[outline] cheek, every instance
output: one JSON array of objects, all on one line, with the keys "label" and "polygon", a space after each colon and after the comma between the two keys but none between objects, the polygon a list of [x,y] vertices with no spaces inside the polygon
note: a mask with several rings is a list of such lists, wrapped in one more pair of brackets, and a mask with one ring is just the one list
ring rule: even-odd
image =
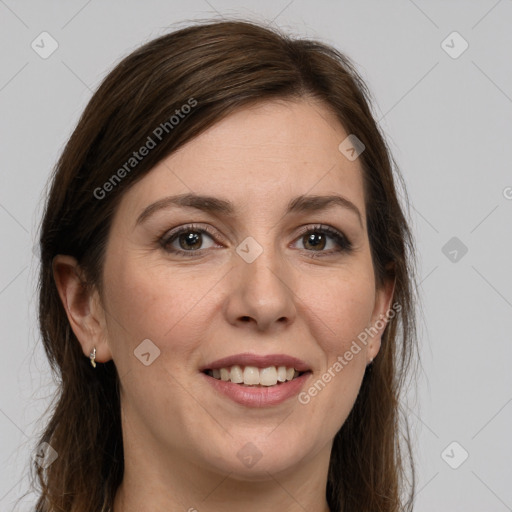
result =
[{"label": "cheek", "polygon": [[330,279],[322,289],[318,288],[314,294],[308,294],[307,310],[309,309],[310,325],[316,325],[314,336],[324,355],[324,364],[299,397],[299,401],[313,417],[323,418],[325,429],[333,435],[345,421],[352,408],[360,388],[366,365],[366,345],[357,338],[369,325],[374,306],[375,296],[374,281],[368,278],[369,274],[366,267],[361,266],[360,270],[343,274],[341,271],[338,279]]},{"label": "cheek", "polygon": [[340,272],[339,277],[333,276],[325,280],[323,286],[309,287],[309,291],[304,289],[301,295],[307,297],[306,307],[311,311],[310,316],[312,324],[317,325],[318,329],[315,338],[322,347],[326,355],[330,359],[344,353],[351,344],[357,337],[369,324],[374,307],[375,299],[375,292],[373,280],[368,279],[368,272],[362,268],[360,271],[347,273]]},{"label": "cheek", "polygon": [[114,266],[105,264],[105,283],[107,311],[108,338],[112,345],[113,355],[116,364],[135,364],[134,358],[126,361],[125,354],[132,355],[135,348],[145,339],[149,339],[162,350],[161,355],[164,356],[170,351],[164,350],[172,341],[173,362],[177,362],[177,353],[182,355],[192,350],[196,334],[203,332],[203,327],[198,319],[208,300],[208,292],[218,279],[209,274],[200,273],[187,269],[170,269],[162,265],[149,266],[140,264],[137,258],[127,258]]}]

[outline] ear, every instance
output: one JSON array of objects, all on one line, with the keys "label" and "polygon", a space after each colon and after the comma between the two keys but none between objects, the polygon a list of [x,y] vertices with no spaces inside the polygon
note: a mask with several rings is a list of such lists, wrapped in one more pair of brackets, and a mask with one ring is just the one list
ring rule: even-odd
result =
[{"label": "ear", "polygon": [[374,309],[372,313],[371,323],[369,329],[371,333],[370,340],[368,344],[367,355],[367,364],[376,357],[381,347],[382,335],[391,316],[391,318],[396,314],[391,311],[392,300],[393,298],[396,280],[395,277],[386,277],[382,285],[376,289]]},{"label": "ear", "polygon": [[87,285],[82,271],[75,258],[65,255],[56,255],[53,261],[53,274],[59,295],[67,315],[70,325],[82,348],[83,353],[88,357],[92,350],[96,347],[96,362],[105,362],[113,358],[108,345],[105,315],[98,292],[95,287]]}]

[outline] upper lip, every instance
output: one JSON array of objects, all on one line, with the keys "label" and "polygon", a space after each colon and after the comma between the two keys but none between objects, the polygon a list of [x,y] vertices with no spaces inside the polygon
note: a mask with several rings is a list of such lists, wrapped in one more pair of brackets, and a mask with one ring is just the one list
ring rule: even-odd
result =
[{"label": "upper lip", "polygon": [[201,367],[200,371],[217,369],[230,367],[234,365],[247,366],[252,366],[260,368],[266,368],[272,366],[281,366],[292,367],[301,372],[309,371],[310,367],[303,361],[295,357],[284,354],[273,354],[261,355],[249,353],[243,353],[229,356],[216,360]]}]

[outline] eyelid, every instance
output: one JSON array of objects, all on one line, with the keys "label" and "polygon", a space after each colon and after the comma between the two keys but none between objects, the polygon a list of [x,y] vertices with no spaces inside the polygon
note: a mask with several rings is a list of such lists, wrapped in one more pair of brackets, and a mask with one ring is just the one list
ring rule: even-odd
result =
[{"label": "eyelid", "polygon": [[339,248],[334,251],[307,251],[314,253],[328,255],[343,252],[351,252],[353,249],[353,245],[349,237],[342,231],[329,225],[321,224],[308,224],[301,227],[299,232],[293,243],[306,234],[310,232],[322,232],[334,239]]},{"label": "eyelid", "polygon": [[219,239],[226,243],[227,239],[216,230],[207,224],[189,223],[190,224],[185,224],[169,230],[167,230],[157,239],[164,243],[168,241],[172,238],[184,232],[194,231],[199,232],[205,232],[213,239]]},{"label": "eyelid", "polygon": [[162,235],[156,237],[155,241],[167,254],[192,258],[202,255],[207,249],[200,249],[192,251],[187,251],[182,249],[171,247],[178,239],[181,234],[191,232],[197,232],[204,236],[205,232],[212,240],[213,244],[219,246],[216,238],[223,238],[217,235],[211,227],[206,225],[199,225],[195,223],[190,223],[166,230]]},{"label": "eyelid", "polygon": [[[188,251],[180,249],[175,249],[169,250],[165,246],[182,233],[192,232],[205,233],[212,238],[213,242],[217,242],[219,238],[225,243],[226,238],[222,235],[218,234],[217,230],[206,224],[190,223],[185,224],[164,232],[164,234],[158,237],[157,241],[165,251],[176,255],[194,257],[194,255],[200,255],[209,249],[201,249]],[[322,257],[336,254],[352,252],[353,248],[352,241],[340,230],[331,226],[322,224],[307,224],[300,227],[299,230],[291,244],[295,244],[301,236],[311,232],[321,232],[326,234],[333,239],[338,248],[334,250],[324,251],[309,251],[305,249],[301,250],[308,253],[313,257]]]}]

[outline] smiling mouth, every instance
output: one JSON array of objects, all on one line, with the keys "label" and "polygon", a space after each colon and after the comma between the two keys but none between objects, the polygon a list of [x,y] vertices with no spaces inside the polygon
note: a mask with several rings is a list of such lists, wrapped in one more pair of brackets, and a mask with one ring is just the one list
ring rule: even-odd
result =
[{"label": "smiling mouth", "polygon": [[271,366],[264,368],[259,368],[255,366],[247,366],[233,365],[228,367],[213,369],[206,369],[202,372],[214,379],[250,387],[267,387],[280,385],[295,379],[306,373],[311,373],[310,371],[304,372],[298,372],[294,367],[280,366]]}]

